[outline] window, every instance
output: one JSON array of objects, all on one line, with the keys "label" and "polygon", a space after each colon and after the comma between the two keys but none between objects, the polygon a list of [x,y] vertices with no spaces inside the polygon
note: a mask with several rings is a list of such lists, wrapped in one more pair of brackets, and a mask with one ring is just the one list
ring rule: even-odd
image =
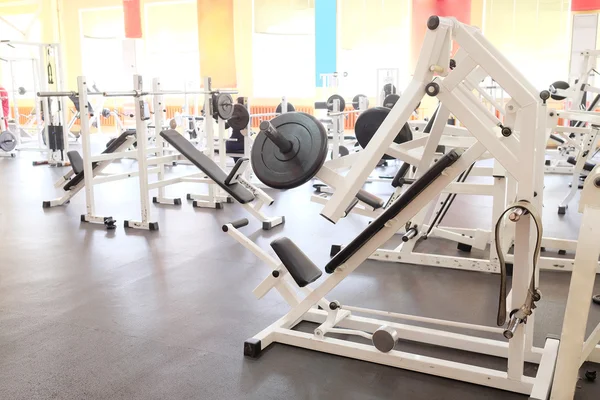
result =
[{"label": "window", "polygon": [[[40,73],[34,69],[38,66],[33,64],[33,59],[39,59],[39,47],[27,45],[12,45],[0,44],[0,52],[4,60],[0,61],[0,76],[2,77],[1,84],[11,93],[14,85],[15,93],[10,94],[11,98],[22,99],[24,98],[31,99],[35,97],[34,76]],[[0,39],[7,40],[25,42],[40,42],[41,38],[41,25],[38,17],[34,14],[18,14],[16,15],[3,15],[0,21]],[[19,87],[23,87],[27,91],[22,95],[17,92]],[[9,59],[15,60],[9,63]]]},{"label": "window", "polygon": [[313,97],[315,93],[315,68],[314,3],[309,0],[290,0],[286,1],[272,0],[254,0],[254,11],[253,58],[254,97]]},{"label": "window", "polygon": [[484,9],[483,22],[483,34],[540,90],[547,88],[553,82],[559,80],[568,80],[568,59],[570,39],[569,23],[570,15],[570,0],[488,0]]},{"label": "window", "polygon": [[132,88],[132,76],[126,74],[123,61],[124,57],[124,36],[123,11],[121,7],[113,7],[109,8],[81,10],[80,23],[82,36],[81,47],[82,70],[89,82],[95,83],[100,90],[122,90]]},{"label": "window", "polygon": [[200,87],[200,68],[198,47],[197,10],[195,1],[180,1],[176,2],[147,4],[145,8],[145,24],[146,56],[144,72],[147,77],[146,81],[150,83],[153,78],[160,78],[162,87],[166,89],[183,89],[184,85],[196,89]]},{"label": "window", "polygon": [[340,82],[340,92],[346,96],[361,93],[370,96],[374,96],[378,93],[377,82],[377,69],[386,68],[399,69],[399,90],[401,90],[409,80],[411,75],[409,58],[410,50],[410,12],[411,0],[339,0],[338,5],[338,17],[340,26],[338,30],[338,72],[348,72],[348,77]]}]

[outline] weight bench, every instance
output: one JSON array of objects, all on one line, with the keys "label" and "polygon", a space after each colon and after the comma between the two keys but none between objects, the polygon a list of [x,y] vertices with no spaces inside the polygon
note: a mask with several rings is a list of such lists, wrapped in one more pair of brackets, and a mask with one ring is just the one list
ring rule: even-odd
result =
[{"label": "weight bench", "polygon": [[[272,199],[260,190],[241,177],[243,170],[249,159],[240,158],[229,174],[224,171],[209,157],[199,150],[188,140],[177,131],[168,129],[160,132],[162,138],[205,174],[210,180],[216,184],[254,216],[262,222],[264,230],[268,230],[274,227],[284,223],[284,217],[267,217],[259,210],[266,201],[270,206]],[[196,200],[193,206],[197,206]],[[219,202],[217,208],[221,208]],[[256,203],[251,204],[256,200]]]},{"label": "weight bench", "polygon": [[[83,164],[83,160],[80,154],[76,151],[68,151],[67,155],[71,164],[72,169],[57,182],[55,183],[55,187],[62,187],[66,194],[61,198],[49,201],[43,201],[43,208],[47,208],[64,205],[85,186]],[[119,152],[129,147],[135,140],[135,131],[128,130],[113,140],[113,142],[100,154],[109,154]],[[95,176],[103,171],[113,160],[92,162],[92,168]]]}]

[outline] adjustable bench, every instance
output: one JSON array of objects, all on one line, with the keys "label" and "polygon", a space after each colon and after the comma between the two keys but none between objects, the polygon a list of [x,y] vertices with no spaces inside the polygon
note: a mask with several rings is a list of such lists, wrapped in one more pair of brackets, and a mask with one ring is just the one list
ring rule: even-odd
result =
[{"label": "adjustable bench", "polygon": [[[242,165],[246,164],[248,160],[244,158],[239,159],[234,167],[229,174],[224,171],[209,157],[199,150],[188,140],[177,131],[169,129],[159,132],[162,138],[205,174],[211,180],[226,192],[249,212],[263,223],[263,230],[268,230],[276,226],[284,223],[284,217],[267,217],[260,210],[265,201],[272,204],[272,199],[260,190],[242,178]],[[254,200],[259,200],[251,205]]]},{"label": "adjustable bench", "polygon": [[[79,192],[85,186],[83,160],[80,154],[76,151],[68,151],[67,155],[71,164],[72,169],[55,184],[55,187],[62,187],[66,193],[60,198],[48,201],[43,201],[42,208],[47,208],[64,205],[69,202],[71,198]],[[116,138],[101,154],[109,154],[121,151],[124,148],[130,146],[135,139],[135,131],[126,131]],[[112,160],[92,162],[92,168],[95,176],[98,174],[112,162]]]},{"label": "adjustable bench", "polygon": [[[84,180],[83,165],[83,160],[80,154],[76,151],[69,151],[67,155],[70,161],[75,176],[66,183],[62,188],[67,192]],[[120,135],[112,141],[101,154],[108,154],[116,152],[131,136],[135,136],[135,131],[130,131],[128,130]],[[91,167],[95,170],[99,164],[98,162],[94,162]]]},{"label": "adjustable bench", "polygon": [[204,173],[219,186],[241,204],[246,204],[252,202],[255,198],[254,194],[247,189],[238,182],[226,184],[226,180],[229,175],[219,167],[214,161],[199,150],[189,141],[178,132],[174,130],[166,130],[159,133],[165,140]]}]

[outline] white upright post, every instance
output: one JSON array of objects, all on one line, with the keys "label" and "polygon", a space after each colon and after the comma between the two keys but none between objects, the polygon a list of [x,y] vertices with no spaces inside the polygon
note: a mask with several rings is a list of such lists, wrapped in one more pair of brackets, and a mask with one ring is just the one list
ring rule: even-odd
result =
[{"label": "white upright post", "polygon": [[[214,125],[212,101],[212,94],[210,93],[212,89],[210,77],[204,77],[204,88],[207,93],[205,95],[205,103],[204,107],[205,113],[204,119],[205,121],[205,125],[206,147],[205,154],[212,159],[214,158]],[[216,201],[215,185],[211,183],[208,186],[208,192],[209,202],[213,202]]]},{"label": "white upright post", "polygon": [[[164,140],[160,134],[163,124],[163,110],[164,106],[163,101],[163,96],[160,94],[161,88],[160,78],[153,78],[153,101],[155,133],[155,141],[157,149],[157,156],[162,158],[165,154],[164,149]],[[165,173],[164,162],[160,161],[157,166],[158,168],[157,178],[161,181],[165,179]],[[161,203],[165,197],[165,186],[158,186],[158,195],[156,199],[158,203]]]},{"label": "white upright post", "polygon": [[[54,44],[49,47],[53,50],[54,56],[54,65],[56,84],[56,91],[63,91],[65,87],[64,83],[66,80],[66,73],[64,68],[62,68],[62,56],[60,44]],[[69,150],[69,128],[67,125],[67,108],[64,102],[62,103],[61,114],[63,129],[63,135],[64,151],[62,152],[61,163],[64,163],[66,154]],[[80,114],[84,112],[83,104],[80,103]],[[81,130],[83,130],[83,120],[80,115]],[[85,108],[86,112],[90,113],[86,106]],[[86,122],[89,124],[89,117]],[[85,104],[87,107],[87,99]],[[87,128],[89,128],[88,124]]]},{"label": "white upright post", "polygon": [[[85,76],[78,76],[77,81],[78,99],[80,103],[81,136],[84,179],[85,194],[86,202],[86,220],[91,221],[95,214],[94,180],[89,129],[89,121],[87,87],[87,82]],[[47,109],[45,109],[45,113],[47,113]]]},{"label": "white upright post", "polygon": [[[145,104],[144,97],[135,97],[135,102],[134,113],[136,122],[137,158],[139,174],[140,203],[141,209],[141,222],[126,221],[126,227],[132,228],[158,230],[158,223],[149,223],[150,218],[149,191],[148,185],[147,144],[147,129],[145,121]],[[143,92],[143,80],[141,75],[133,75],[134,91]]]}]

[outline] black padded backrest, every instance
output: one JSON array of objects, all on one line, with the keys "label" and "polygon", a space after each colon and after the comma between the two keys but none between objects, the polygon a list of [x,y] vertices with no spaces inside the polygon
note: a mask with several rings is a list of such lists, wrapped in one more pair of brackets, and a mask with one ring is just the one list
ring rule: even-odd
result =
[{"label": "black padded backrest", "polygon": [[332,273],[338,267],[347,261],[367,242],[381,230],[389,220],[395,217],[437,178],[441,175],[444,170],[458,160],[462,152],[458,150],[451,150],[451,151],[439,159],[439,160],[405,191],[403,195],[391,205],[346,246],[329,261],[325,268],[326,273]]},{"label": "black padded backrest", "polygon": [[322,275],[322,271],[287,237],[282,237],[271,242],[271,246],[286,268],[299,287],[303,287],[317,280]]},{"label": "black padded backrest", "polygon": [[[108,154],[113,153],[119,149],[127,140],[130,136],[135,135],[135,130],[127,130],[120,135],[111,142],[104,150],[101,154]],[[78,184],[84,179],[83,165],[83,161],[82,159],[81,172],[77,173],[74,177],[65,184],[63,188],[65,191],[69,190]],[[95,169],[99,162],[95,162],[92,164],[92,168]]]},{"label": "black padded backrest", "polygon": [[174,130],[165,130],[159,134],[186,158],[202,171],[212,180],[233,197],[237,201],[242,204],[248,203],[254,200],[254,194],[238,183],[234,183],[230,185],[224,184],[228,174],[220,168],[212,159],[201,152],[189,141],[178,132]]},{"label": "black padded backrest", "polygon": [[75,174],[78,174],[83,172],[83,160],[81,156],[78,151],[74,150],[67,152],[67,156],[70,162],[72,169]]}]

